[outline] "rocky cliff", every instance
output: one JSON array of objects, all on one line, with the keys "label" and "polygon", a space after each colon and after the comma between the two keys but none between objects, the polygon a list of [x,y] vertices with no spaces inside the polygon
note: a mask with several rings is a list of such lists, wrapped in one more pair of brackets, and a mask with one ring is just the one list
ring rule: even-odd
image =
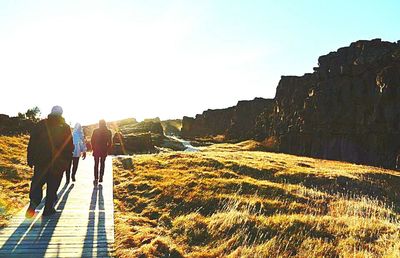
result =
[{"label": "rocky cliff", "polygon": [[192,137],[208,135],[223,134],[229,139],[262,139],[268,137],[276,137],[279,151],[294,154],[347,161],[391,168],[395,167],[396,157],[400,147],[400,42],[392,43],[375,39],[368,41],[364,40],[355,42],[319,58],[313,73],[306,74],[302,76],[282,76],[277,88],[274,100],[255,99],[224,110],[206,111],[195,118],[183,118],[182,133],[184,137]]},{"label": "rocky cliff", "polygon": [[230,125],[225,132],[227,139],[236,140],[244,140],[251,139],[262,140],[266,138],[270,133],[270,122],[271,120],[269,116],[272,112],[274,107],[274,101],[270,99],[256,98],[254,100],[246,101],[239,101],[237,105],[234,107],[230,121]]},{"label": "rocky cliff", "polygon": [[196,115],[196,117],[194,118],[183,116],[181,133],[183,137],[188,138],[192,138],[199,137],[220,135],[224,134],[227,129],[230,125],[234,107],[230,107],[225,109],[209,110],[205,111],[201,114]]},{"label": "rocky cliff", "polygon": [[300,77],[290,76],[283,76],[278,85],[276,93],[271,133],[279,138],[279,150],[288,153],[388,167],[395,167],[396,155],[399,150],[400,136],[400,44],[385,42],[377,39],[369,41],[357,41],[348,47],[344,47],[319,58],[319,67],[314,68],[314,72]]},{"label": "rocky cliff", "polygon": [[269,135],[269,119],[267,122],[264,116],[258,117],[264,112],[271,113],[274,105],[274,101],[269,99],[257,98],[250,101],[239,101],[237,105],[226,109],[208,110],[199,115],[194,118],[184,117],[182,121],[182,128],[181,132],[183,137],[188,138],[204,137],[222,135],[228,140],[262,139]]}]

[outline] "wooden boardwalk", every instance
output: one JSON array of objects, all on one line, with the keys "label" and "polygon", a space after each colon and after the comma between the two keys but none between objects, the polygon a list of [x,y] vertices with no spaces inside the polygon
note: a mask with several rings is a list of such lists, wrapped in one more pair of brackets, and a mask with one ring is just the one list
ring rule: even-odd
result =
[{"label": "wooden boardwalk", "polygon": [[43,200],[39,207],[40,211],[33,219],[25,219],[26,207],[16,216],[10,222],[9,226],[0,231],[0,257],[109,257],[113,255],[114,232],[113,204],[112,157],[107,157],[104,179],[104,183],[96,187],[93,186],[93,156],[88,156],[86,160],[80,160],[75,182],[65,186],[65,175],[61,184],[58,194],[58,201],[56,207],[57,213],[47,218],[42,217],[43,207]]}]

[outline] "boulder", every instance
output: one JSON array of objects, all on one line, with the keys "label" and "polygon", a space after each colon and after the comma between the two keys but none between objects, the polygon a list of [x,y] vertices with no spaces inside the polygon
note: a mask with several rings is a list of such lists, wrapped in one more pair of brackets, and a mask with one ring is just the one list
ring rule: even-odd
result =
[{"label": "boulder", "polygon": [[163,142],[160,147],[175,151],[183,151],[187,148],[183,145],[183,143],[171,137],[165,137],[163,140]]},{"label": "boulder", "polygon": [[126,153],[130,154],[135,153],[151,153],[156,151],[154,144],[152,140],[152,137],[150,133],[144,133],[142,134],[135,134],[125,135],[123,138],[123,149],[124,147]]},{"label": "boulder", "polygon": [[121,158],[120,160],[122,165],[124,169],[129,170],[135,169],[134,168],[134,164],[132,158]]}]

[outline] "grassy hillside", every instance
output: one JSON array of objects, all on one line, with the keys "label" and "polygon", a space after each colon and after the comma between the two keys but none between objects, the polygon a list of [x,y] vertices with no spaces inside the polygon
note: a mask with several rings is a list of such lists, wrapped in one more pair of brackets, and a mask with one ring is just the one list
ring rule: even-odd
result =
[{"label": "grassy hillside", "polygon": [[257,149],[257,144],[249,142],[239,145],[214,145],[195,153],[174,152],[155,155],[141,155],[133,157],[133,167],[127,159],[114,160],[115,185],[114,190],[116,234],[116,250],[119,257],[201,257],[285,257],[289,256],[304,257],[336,257],[340,256],[365,257],[400,257],[400,230],[399,217],[400,173],[393,171],[332,161],[327,161],[281,154],[251,151],[252,146]]},{"label": "grassy hillside", "polygon": [[29,184],[32,173],[30,169],[26,164],[26,149],[29,137],[28,136],[16,137],[0,136],[0,228],[5,226],[10,216],[19,211],[28,201]]}]

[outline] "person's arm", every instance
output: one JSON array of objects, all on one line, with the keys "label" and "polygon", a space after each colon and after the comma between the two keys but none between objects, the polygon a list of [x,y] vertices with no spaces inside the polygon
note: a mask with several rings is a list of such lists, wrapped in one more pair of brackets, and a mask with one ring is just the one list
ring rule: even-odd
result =
[{"label": "person's arm", "polygon": [[34,165],[34,158],[36,154],[37,138],[37,125],[32,128],[30,135],[30,137],[27,149],[27,160],[28,166],[32,168]]},{"label": "person's arm", "polygon": [[66,145],[64,150],[65,150],[66,155],[68,158],[72,158],[73,153],[74,149],[73,139],[72,138],[72,134],[70,129],[69,126],[66,126],[65,133],[66,137]]},{"label": "person's arm", "polygon": [[82,135],[81,140],[79,144],[80,144],[80,148],[82,152],[82,156],[84,160],[86,157],[86,151],[87,151],[85,138],[83,134]]},{"label": "person's arm", "polygon": [[110,130],[108,132],[108,152],[111,153],[112,147],[112,134]]},{"label": "person's arm", "polygon": [[109,142],[109,146],[111,147],[113,143],[112,140],[112,135],[111,131],[109,131],[108,142]]},{"label": "person's arm", "polygon": [[92,152],[93,151],[94,151],[96,140],[96,131],[94,130],[92,134],[91,141]]}]

